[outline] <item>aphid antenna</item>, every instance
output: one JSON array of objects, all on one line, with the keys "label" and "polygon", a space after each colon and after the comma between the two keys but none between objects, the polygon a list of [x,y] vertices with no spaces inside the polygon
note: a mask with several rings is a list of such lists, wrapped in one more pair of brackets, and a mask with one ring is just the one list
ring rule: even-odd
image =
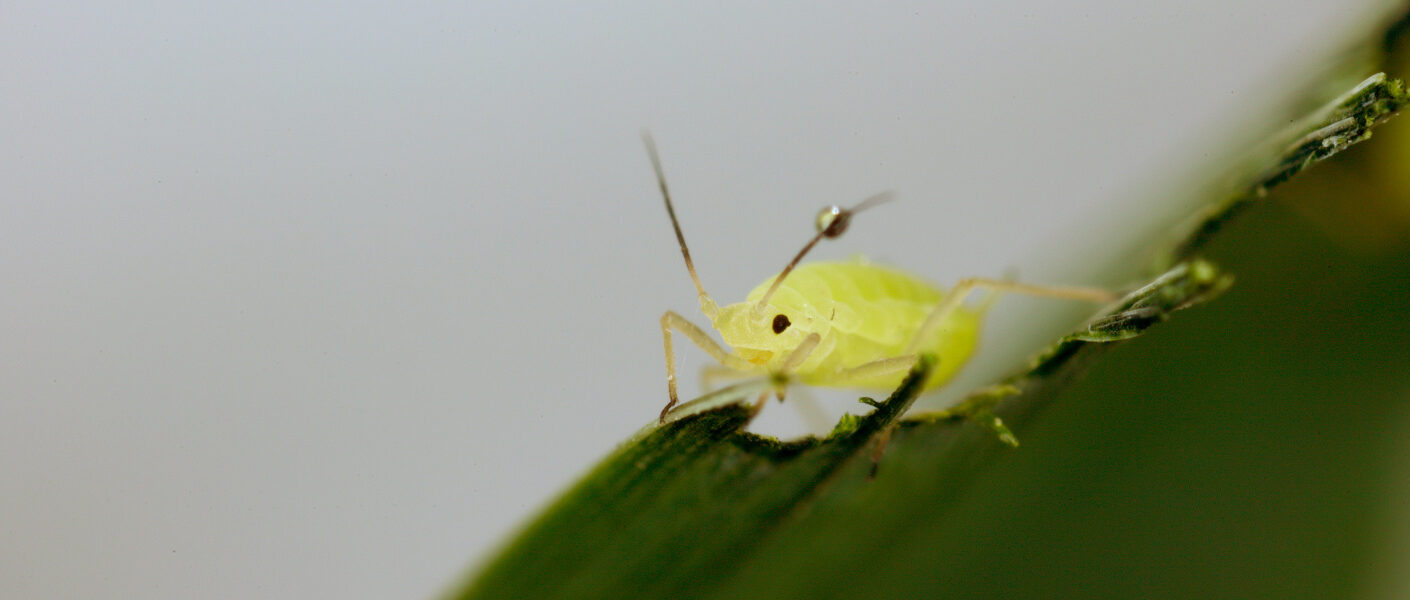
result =
[{"label": "aphid antenna", "polygon": [[844,208],[835,205],[824,208],[819,214],[817,220],[818,231],[783,269],[753,309],[752,316],[755,320],[766,319],[765,310],[769,301],[779,288],[784,280],[809,252],[824,238],[833,239],[841,236],[847,229],[850,224],[850,220],[856,213],[893,199],[895,194],[891,191],[883,191],[867,198],[851,208]]},{"label": "aphid antenna", "polygon": [[652,163],[670,220],[689,274],[697,290],[702,313],[713,322],[718,315],[718,306],[704,289],[694,265],[675,212],[668,189],[663,169],[654,140],[648,131],[643,131],[642,136]]}]

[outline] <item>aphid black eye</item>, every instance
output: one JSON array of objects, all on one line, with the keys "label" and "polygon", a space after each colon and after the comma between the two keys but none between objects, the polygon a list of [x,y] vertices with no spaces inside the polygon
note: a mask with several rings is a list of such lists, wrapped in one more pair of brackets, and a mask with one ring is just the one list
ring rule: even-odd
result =
[{"label": "aphid black eye", "polygon": [[772,324],[772,329],[775,334],[780,334],[788,328],[791,324],[791,323],[787,316],[783,314],[779,314],[774,317]]}]

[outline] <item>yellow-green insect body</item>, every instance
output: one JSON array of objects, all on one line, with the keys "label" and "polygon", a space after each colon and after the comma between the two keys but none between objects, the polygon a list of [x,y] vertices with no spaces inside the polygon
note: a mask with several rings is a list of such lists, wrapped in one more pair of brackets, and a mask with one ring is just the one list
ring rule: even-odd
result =
[{"label": "yellow-green insect body", "polygon": [[[968,361],[976,346],[982,312],[958,306],[922,340],[913,340],[915,333],[944,297],[944,291],[910,274],[857,259],[849,261],[808,263],[793,269],[760,313],[765,319],[754,318],[756,306],[778,276],[773,277],[756,287],[743,302],[723,307],[712,322],[727,345],[761,372],[779,372],[788,356],[811,332],[820,335],[816,348],[792,372],[793,378],[808,385],[884,390],[895,388],[908,371],[848,376],[846,370],[881,359],[922,352],[936,355],[940,359],[926,386],[933,389],[951,378]],[[789,325],[780,334],[773,331],[781,314]]]},{"label": "yellow-green insect body", "polygon": [[982,313],[963,304],[968,294],[978,289],[1101,302],[1112,301],[1113,295],[1103,290],[1031,286],[1014,282],[975,278],[962,279],[945,291],[905,272],[859,261],[800,264],[801,259],[821,240],[840,237],[855,214],[889,198],[889,193],[877,194],[850,208],[828,207],[818,216],[817,231],[780,273],[754,289],[743,302],[720,308],[704,290],[677,220],[654,144],[648,136],[646,141],[666,209],[688,272],[695,286],[702,311],[729,347],[722,347],[703,330],[675,312],[668,310],[660,317],[670,400],[659,416],[663,423],[678,399],[672,332],[683,335],[728,369],[739,372],[768,374],[776,395],[782,400],[784,388],[791,380],[819,386],[883,389],[896,387],[922,354],[934,354],[939,360],[925,388],[933,388],[948,380],[965,364],[975,349]]}]

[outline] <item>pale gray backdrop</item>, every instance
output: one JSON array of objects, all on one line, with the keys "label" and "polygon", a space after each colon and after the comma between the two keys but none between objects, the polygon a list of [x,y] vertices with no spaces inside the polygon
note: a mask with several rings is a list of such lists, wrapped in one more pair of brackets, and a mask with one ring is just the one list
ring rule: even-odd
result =
[{"label": "pale gray backdrop", "polygon": [[[698,316],[638,135],[654,130],[705,285],[723,302],[736,300],[783,264],[807,237],[816,208],[894,188],[900,200],[859,217],[850,235],[821,249],[820,258],[863,252],[945,282],[964,275],[1018,275],[1041,283],[1072,276],[1070,240],[1090,241],[1117,217],[1143,213],[1141,183],[1175,180],[1203,158],[1225,153],[1230,128],[1282,97],[1279,88],[1327,56],[1379,3],[1271,0],[1140,2],[889,3],[865,8],[819,4],[507,3],[141,3],[126,6],[11,1],[0,8],[0,282],[0,594],[9,597],[424,597],[445,587],[586,468],[655,415],[665,398],[657,317],[666,308]],[[1020,327],[1028,302],[1014,299],[995,316],[996,329]],[[797,414],[771,406],[763,427],[795,432]],[[701,353],[685,346],[684,390],[693,391]],[[974,380],[1011,362],[973,370]],[[994,351],[1012,358],[1032,347]]]}]

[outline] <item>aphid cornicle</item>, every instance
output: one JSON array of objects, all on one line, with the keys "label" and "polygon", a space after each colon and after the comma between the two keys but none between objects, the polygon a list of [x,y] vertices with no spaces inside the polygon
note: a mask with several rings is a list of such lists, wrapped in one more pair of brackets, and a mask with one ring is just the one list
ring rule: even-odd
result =
[{"label": "aphid cornicle", "polygon": [[743,374],[770,374],[777,383],[774,392],[782,400],[784,384],[794,381],[817,386],[888,390],[896,387],[921,353],[933,353],[939,360],[924,388],[930,389],[947,382],[972,355],[977,342],[982,312],[964,305],[967,294],[978,289],[1105,303],[1115,298],[1106,290],[1071,287],[1044,287],[999,280],[967,278],[944,290],[908,273],[859,260],[798,265],[803,257],[822,239],[840,237],[856,213],[890,198],[889,192],[875,195],[851,208],[827,207],[819,214],[816,234],[780,273],[756,287],[743,302],[719,307],[703,288],[677,220],[655,145],[649,134],[644,138],[683,258],[698,293],[701,310],[732,351],[720,346],[704,331],[672,310],[661,316],[670,400],[660,415],[662,422],[678,401],[672,331],[680,332],[725,367]]}]

